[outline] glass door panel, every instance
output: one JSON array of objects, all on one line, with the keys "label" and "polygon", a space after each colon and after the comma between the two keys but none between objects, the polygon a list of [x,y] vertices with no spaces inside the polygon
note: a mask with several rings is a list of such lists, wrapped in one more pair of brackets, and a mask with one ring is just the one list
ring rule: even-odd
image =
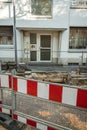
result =
[{"label": "glass door panel", "polygon": [[37,59],[37,52],[35,51],[30,51],[30,61],[36,61]]},{"label": "glass door panel", "polygon": [[30,33],[30,61],[37,61],[37,44],[36,41],[37,43],[36,37],[37,39],[36,34],[37,33]]},{"label": "glass door panel", "polygon": [[43,61],[50,61],[51,57],[51,35],[40,35],[40,60]]}]

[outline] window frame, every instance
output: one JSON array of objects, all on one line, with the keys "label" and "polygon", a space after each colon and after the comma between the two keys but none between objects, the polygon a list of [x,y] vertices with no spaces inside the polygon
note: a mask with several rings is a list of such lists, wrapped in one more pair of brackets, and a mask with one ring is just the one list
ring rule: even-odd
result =
[{"label": "window frame", "polygon": [[[7,48],[12,48],[13,49],[14,48],[14,44],[5,44],[0,44],[0,48],[7,49],[5,48],[9,49]],[[0,37],[4,38],[5,37],[7,38],[7,42],[8,40],[9,42],[8,37],[10,37],[12,38],[12,43],[13,43],[13,37],[11,36],[0,36]]]},{"label": "window frame", "polygon": [[83,0],[72,0],[71,3],[71,8],[87,8],[87,1],[85,0],[81,1]]},{"label": "window frame", "polygon": [[48,19],[52,18],[53,14],[53,0],[49,0],[51,1],[51,10],[50,14],[52,15],[36,15],[32,14],[32,9],[31,4],[32,0],[30,0],[30,17],[34,18],[38,18],[36,19],[41,18],[50,18]]},{"label": "window frame", "polygon": [[[70,28],[70,33],[69,33],[69,46],[68,46],[69,51],[78,51],[78,52],[84,50],[85,51],[87,50],[87,43],[86,42],[81,45],[82,47],[80,47],[80,43],[78,43],[80,39],[81,40],[81,38],[79,39],[80,36],[81,34],[80,33],[82,33],[82,31],[81,30],[83,29],[83,30],[86,30],[87,31],[87,28],[85,28],[83,27],[81,28],[81,27],[72,27]],[[71,34],[71,31],[74,29],[74,35],[73,38],[75,41],[72,41],[72,44],[73,42],[76,43],[76,38],[78,40],[77,42],[77,47],[75,47],[76,45],[74,44],[74,47],[70,48],[70,41],[71,40],[70,38],[72,34]],[[75,32],[77,28],[78,31],[81,31],[81,32],[78,32],[77,35],[75,35]],[[81,41],[82,42],[83,40]],[[83,35],[84,36],[84,35]],[[77,37],[76,37],[77,36]],[[84,38],[85,39],[85,38]],[[84,45],[83,45],[84,44]]]}]

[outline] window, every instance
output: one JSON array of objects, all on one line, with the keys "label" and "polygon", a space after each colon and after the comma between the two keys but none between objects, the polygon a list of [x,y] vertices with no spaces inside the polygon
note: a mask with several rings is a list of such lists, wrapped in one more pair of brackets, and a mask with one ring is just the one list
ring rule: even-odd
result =
[{"label": "window", "polygon": [[0,36],[0,45],[12,45],[13,44],[12,37],[10,36]]},{"label": "window", "polygon": [[70,32],[69,45],[69,49],[86,49],[87,47],[87,28],[70,28]]},{"label": "window", "polygon": [[13,45],[13,27],[11,26],[0,26],[0,46],[7,45]]},{"label": "window", "polygon": [[31,0],[31,14],[34,15],[48,16],[51,16],[52,8],[52,0]]},{"label": "window", "polygon": [[47,48],[51,47],[51,35],[41,35],[41,40],[40,38],[41,42],[40,40],[41,44],[41,47],[49,47]]},{"label": "window", "polygon": [[52,14],[52,4],[53,0],[15,0],[16,10],[16,17],[21,18],[28,19],[29,18],[33,18],[31,17],[35,18],[39,18],[37,17],[42,18],[51,18]]},{"label": "window", "polygon": [[87,6],[87,0],[79,0],[78,3],[78,5],[83,6]]},{"label": "window", "polygon": [[87,7],[87,0],[72,0],[71,3],[72,6],[80,7],[78,6],[83,7]]},{"label": "window", "polygon": [[36,44],[36,33],[30,33],[30,44]]}]

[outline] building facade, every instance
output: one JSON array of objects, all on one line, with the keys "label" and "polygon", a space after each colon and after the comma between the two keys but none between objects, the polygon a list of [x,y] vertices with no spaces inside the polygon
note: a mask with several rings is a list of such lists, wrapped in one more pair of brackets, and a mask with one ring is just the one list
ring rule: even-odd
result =
[{"label": "building facade", "polygon": [[[16,22],[16,34],[17,50],[17,54],[18,62],[51,62],[65,65],[72,64],[76,64],[80,65],[83,63],[84,65],[87,61],[87,0],[35,0],[15,0],[15,6],[16,12],[15,10]],[[13,12],[13,3],[0,3],[0,56],[0,60],[3,61],[14,61],[15,59],[15,50],[13,30],[13,26],[14,22],[13,17],[14,17]]]}]

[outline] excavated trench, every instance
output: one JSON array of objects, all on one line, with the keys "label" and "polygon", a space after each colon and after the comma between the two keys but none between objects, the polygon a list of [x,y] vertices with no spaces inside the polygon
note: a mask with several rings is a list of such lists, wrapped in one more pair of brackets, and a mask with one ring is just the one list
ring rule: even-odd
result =
[{"label": "excavated trench", "polygon": [[26,75],[25,73],[24,77],[30,78],[28,79],[33,79],[43,81],[55,83],[59,83],[64,84],[71,85],[75,87],[76,86],[82,87],[86,87],[87,85],[87,75],[85,74],[80,73],[77,69],[76,71],[68,72],[34,72],[36,73],[32,72],[31,73]]}]

